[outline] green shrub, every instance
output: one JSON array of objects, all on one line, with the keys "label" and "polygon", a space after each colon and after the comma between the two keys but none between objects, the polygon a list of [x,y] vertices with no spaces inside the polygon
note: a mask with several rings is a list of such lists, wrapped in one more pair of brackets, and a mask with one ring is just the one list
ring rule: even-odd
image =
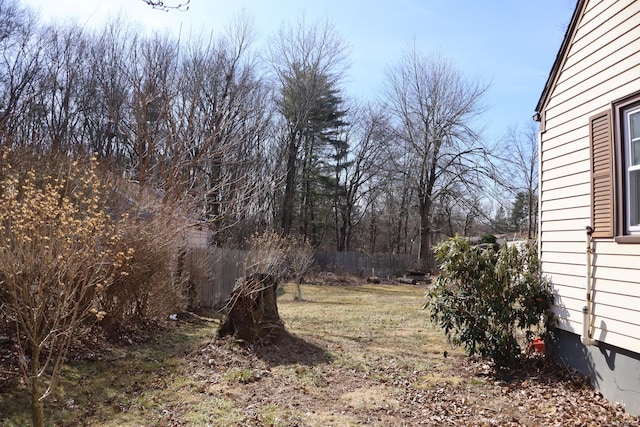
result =
[{"label": "green shrub", "polygon": [[536,241],[528,241],[520,248],[504,245],[497,251],[470,245],[465,239],[457,236],[434,247],[436,258],[440,266],[440,272],[427,296],[428,300],[424,307],[431,310],[431,318],[441,326],[453,344],[463,346],[469,355],[478,354],[492,359],[498,368],[516,366],[522,352],[518,337],[523,335],[528,342],[535,334],[543,334],[546,327],[550,326],[552,295],[548,281],[540,276]]}]

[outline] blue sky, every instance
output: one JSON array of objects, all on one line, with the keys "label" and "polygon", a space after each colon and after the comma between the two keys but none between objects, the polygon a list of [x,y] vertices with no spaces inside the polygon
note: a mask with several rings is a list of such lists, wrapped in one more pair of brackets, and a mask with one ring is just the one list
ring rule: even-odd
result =
[{"label": "blue sky", "polygon": [[[221,33],[242,10],[253,16],[258,34],[258,46],[284,23],[294,23],[304,14],[306,20],[327,19],[333,23],[338,34],[350,47],[350,66],[346,88],[349,96],[370,99],[380,92],[387,68],[398,60],[403,52],[415,42],[417,49],[426,55],[435,53],[450,59],[468,77],[490,83],[490,88],[484,102],[488,109],[483,118],[487,141],[499,139],[509,127],[526,125],[530,121],[577,0],[539,0],[534,2],[521,0],[313,0],[192,0],[186,12],[154,10],[139,0],[20,0],[40,11],[41,18],[59,21],[73,20],[89,28],[100,26],[105,19],[120,12],[150,30],[170,30],[187,37],[191,33]],[[180,0],[164,0],[168,4],[176,4]]]}]

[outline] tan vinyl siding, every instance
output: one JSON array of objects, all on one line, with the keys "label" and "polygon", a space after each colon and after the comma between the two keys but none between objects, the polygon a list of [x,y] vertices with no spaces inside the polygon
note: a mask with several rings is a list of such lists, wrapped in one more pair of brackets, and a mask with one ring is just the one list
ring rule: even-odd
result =
[{"label": "tan vinyl siding", "polygon": [[558,327],[565,330],[572,331],[577,331],[581,330],[582,326],[582,316],[581,312],[575,313],[571,313],[565,310],[561,309],[553,310],[558,317]]},{"label": "tan vinyl siding", "polygon": [[[568,268],[566,264],[560,264],[556,262],[558,258],[562,256],[562,254],[555,254],[555,260],[553,260],[546,262],[549,268],[549,272],[553,272],[554,276],[561,277],[562,279],[563,286],[579,288],[581,291],[582,299],[584,299],[585,293],[585,278],[583,264],[581,265],[575,264],[576,267]],[[568,273],[573,270],[573,275]],[[580,310],[583,309],[581,305]]]},{"label": "tan vinyl siding", "polygon": [[570,123],[560,127],[556,126],[554,129],[553,134],[548,135],[545,139],[545,152],[565,145],[574,141],[579,141],[583,139],[585,135],[585,129],[581,126],[576,128],[576,124],[575,123]]},{"label": "tan vinyl siding", "polygon": [[584,233],[584,229],[578,230],[581,232],[578,234],[570,230],[563,229],[561,230],[551,231],[547,231],[545,237],[545,243],[556,242],[561,242],[569,244],[574,242],[580,242],[581,244],[585,242]]},{"label": "tan vinyl siding", "polygon": [[[638,9],[629,4],[610,19],[603,24],[597,27],[589,24],[594,22],[589,20],[589,13],[585,16],[587,24],[580,27],[578,35],[584,35],[573,43],[571,53],[564,64],[561,77],[556,86],[560,91],[557,96],[565,96],[565,91],[571,92],[564,85],[571,85],[575,87],[584,84],[586,80],[612,67],[626,67],[630,65],[620,61],[618,53],[637,38],[638,34],[631,34],[627,37],[619,37],[620,34],[627,34],[636,28],[640,16]],[[610,2],[608,9],[603,12],[605,13],[614,11]]]},{"label": "tan vinyl siding", "polygon": [[581,232],[584,232],[584,229],[588,224],[585,219],[588,215],[588,207],[585,206],[584,208],[574,208],[554,210],[545,210],[541,211],[541,221],[544,222],[549,221],[572,220],[580,219],[584,225]]},{"label": "tan vinyl siding", "polygon": [[608,294],[614,295],[622,301],[624,302],[625,298],[630,296],[637,297],[637,282],[619,281],[615,281],[608,278],[604,279],[600,278],[598,281],[597,285],[600,289],[604,289],[608,290]]},{"label": "tan vinyl siding", "polygon": [[[540,252],[542,270],[551,280],[557,293],[555,312],[559,317],[560,327],[578,334],[582,331],[582,308],[585,304],[586,264],[586,226],[592,225],[593,217],[591,198],[592,173],[589,118],[611,110],[612,102],[640,90],[640,2],[627,0],[614,2],[602,0],[588,2],[561,65],[555,85],[551,88],[544,106],[545,132],[541,134],[540,173]],[[594,309],[596,330],[595,339],[640,353],[640,244],[618,244],[608,237],[595,240],[593,262]],[[601,213],[613,215],[613,209],[602,208]],[[610,201],[606,200],[603,206],[609,206]],[[598,173],[604,171],[596,165]]]},{"label": "tan vinyl siding", "polygon": [[[587,195],[579,195],[577,196],[568,197],[552,200],[547,200],[542,202],[544,210],[556,210],[569,209],[578,206],[587,206],[590,202],[590,197]],[[579,228],[584,229],[584,226]]]},{"label": "tan vinyl siding", "polygon": [[[604,266],[635,265],[638,263],[638,255],[625,254],[623,255],[619,254],[615,254],[597,253],[598,259],[598,265]],[[631,268],[627,268],[621,269],[629,275],[632,282],[636,282],[637,275],[640,275],[640,265],[637,269]],[[604,270],[600,269],[602,270],[596,271],[596,277],[603,273]],[[606,277],[600,277],[605,279]]]},{"label": "tan vinyl siding", "polygon": [[580,300],[576,300],[568,305],[562,303],[562,298],[566,297],[564,292],[556,292],[555,299],[555,304],[564,308],[575,310],[581,312],[584,305],[584,297],[587,293],[584,291],[585,283],[585,271],[584,264],[576,264],[561,262],[564,258],[564,254],[560,253],[556,253],[555,260],[545,262],[546,266],[545,275],[552,275],[554,287],[561,282],[563,287],[572,287],[582,290]]},{"label": "tan vinyl siding", "polygon": [[[594,249],[598,255],[616,255],[623,256],[630,255],[636,257],[640,257],[640,245],[630,244],[632,245],[620,245],[609,239],[604,239],[594,241]],[[635,263],[628,265],[624,264],[623,266],[632,270],[636,269],[640,269],[640,258],[636,258]],[[640,280],[640,274],[636,279]]]},{"label": "tan vinyl siding", "polygon": [[556,179],[574,175],[582,172],[589,167],[588,159],[580,159],[579,161],[572,163],[568,163],[560,167],[552,169],[545,170],[543,179],[548,180]]},{"label": "tan vinyl siding", "polygon": [[[616,321],[620,310],[627,310],[626,304],[638,307],[640,304],[640,297],[626,296],[620,299],[620,295],[609,293],[603,293],[599,298],[598,302],[594,309],[595,313],[612,321]],[[636,325],[634,328],[638,332],[636,336],[640,336],[640,325]],[[628,334],[628,330],[624,332]]]},{"label": "tan vinyl siding", "polygon": [[[579,176],[570,176],[563,180],[557,179],[549,182],[548,186],[542,185],[542,191],[544,192],[545,196],[543,200],[548,200],[561,199],[565,197],[573,197],[583,195],[589,195],[591,186],[588,182],[584,182],[578,181]],[[561,181],[571,182],[572,185],[561,184]],[[590,212],[585,212],[583,217],[587,218]],[[582,175],[588,175],[588,173],[583,173]]]},{"label": "tan vinyl siding", "polygon": [[[571,197],[586,194],[590,194],[590,186],[584,186],[585,180],[589,178],[589,171],[583,171],[585,170],[571,174],[560,174],[563,175],[557,178],[544,180],[542,187],[543,191],[546,192],[544,200],[551,200],[559,198]],[[562,190],[562,193],[556,193],[555,190]],[[568,187],[569,191],[565,191]]]},{"label": "tan vinyl siding", "polygon": [[[631,336],[617,333],[616,330],[617,329],[609,328],[603,333],[598,327],[593,337],[597,340],[608,343],[616,343],[615,345],[620,348],[626,349],[637,352],[637,346],[638,336]],[[626,330],[626,328],[622,328],[622,330]],[[616,327],[613,324],[612,327]]]},{"label": "tan vinyl siding", "polygon": [[585,149],[583,141],[585,135],[581,135],[581,138],[565,143],[554,148],[545,148],[543,155],[543,160],[547,162],[550,169],[556,167],[561,166],[563,167],[569,164],[584,160],[589,160],[589,155],[588,150]]},{"label": "tan vinyl siding", "polygon": [[584,222],[582,219],[568,218],[570,219],[554,220],[546,220],[540,227],[540,231],[546,233],[556,231],[569,231],[577,233],[581,233],[584,232]]},{"label": "tan vinyl siding", "polygon": [[[561,254],[568,253],[585,253],[586,249],[586,244],[584,238],[580,240],[566,241],[547,241],[545,234],[545,239],[541,242],[541,246],[542,250],[549,250],[553,252],[557,252]],[[574,237],[580,237],[584,235],[584,231],[580,233],[574,233]],[[559,257],[560,262],[564,262],[564,258]],[[586,273],[582,270],[581,273],[583,275]]]},{"label": "tan vinyl siding", "polygon": [[[551,252],[547,252],[540,258],[544,262],[556,262],[561,259],[563,265],[568,264],[579,266],[583,265],[585,261],[585,255],[578,253],[569,253]],[[579,273],[582,274],[582,268]]]}]

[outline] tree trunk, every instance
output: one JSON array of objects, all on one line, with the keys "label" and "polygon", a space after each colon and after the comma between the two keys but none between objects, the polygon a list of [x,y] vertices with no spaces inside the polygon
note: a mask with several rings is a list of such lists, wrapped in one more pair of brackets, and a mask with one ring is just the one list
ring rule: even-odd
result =
[{"label": "tree trunk", "polygon": [[293,220],[294,198],[295,194],[295,183],[297,171],[296,168],[296,163],[298,152],[298,145],[294,139],[294,136],[291,136],[292,139],[289,143],[287,151],[287,170],[282,211],[282,220],[281,225],[283,233],[287,237],[290,233]]},{"label": "tree trunk", "polygon": [[[43,402],[33,397],[33,391],[32,394],[32,422],[34,427],[44,427]],[[37,395],[37,390],[35,392]]]},{"label": "tree trunk", "polygon": [[339,227],[337,231],[338,236],[337,241],[337,251],[340,252],[347,250],[347,245],[348,225],[346,217],[348,213],[342,212],[340,215],[341,218],[338,222]]},{"label": "tree trunk", "polygon": [[276,298],[277,280],[271,275],[255,273],[250,275],[238,286],[231,293],[228,306],[229,310],[225,321],[220,327],[218,333],[219,337],[231,335],[247,343],[254,343],[258,341],[271,340],[275,339],[284,327],[278,312]]},{"label": "tree trunk", "polygon": [[44,410],[43,403],[40,399],[40,379],[38,375],[39,374],[40,366],[39,361],[40,353],[36,348],[32,353],[31,378],[31,398],[32,422],[34,427],[44,427]]},{"label": "tree trunk", "polygon": [[533,237],[534,225],[533,217],[534,213],[534,195],[532,191],[529,191],[528,194],[528,231],[527,235],[528,239],[532,239]]},{"label": "tree trunk", "polygon": [[376,252],[376,247],[377,235],[378,231],[376,219],[376,214],[373,203],[371,206],[371,216],[369,232],[369,252],[373,254]]},{"label": "tree trunk", "polygon": [[421,268],[425,271],[431,273],[433,272],[434,263],[434,259],[432,251],[432,240],[431,231],[430,212],[431,202],[425,202],[420,207],[420,246],[419,257],[421,264]]}]

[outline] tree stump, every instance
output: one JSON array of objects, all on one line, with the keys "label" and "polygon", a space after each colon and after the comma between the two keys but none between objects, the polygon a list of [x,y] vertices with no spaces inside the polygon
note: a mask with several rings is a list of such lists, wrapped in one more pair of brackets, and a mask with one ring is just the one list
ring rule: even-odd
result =
[{"label": "tree stump", "polygon": [[248,276],[233,289],[227,305],[228,313],[224,322],[218,330],[218,337],[230,335],[247,343],[254,343],[258,341],[271,340],[275,339],[284,326],[279,316],[276,300],[277,281],[272,275],[255,273]]}]

